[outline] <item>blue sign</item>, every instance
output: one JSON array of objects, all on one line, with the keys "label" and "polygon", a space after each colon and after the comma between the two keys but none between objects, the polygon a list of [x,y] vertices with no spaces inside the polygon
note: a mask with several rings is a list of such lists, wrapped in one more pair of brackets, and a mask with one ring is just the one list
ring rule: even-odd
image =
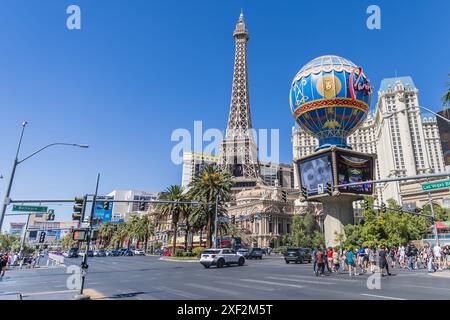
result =
[{"label": "blue sign", "polygon": [[110,196],[105,196],[103,197],[97,197],[97,200],[95,204],[94,213],[92,224],[93,227],[101,225],[102,223],[111,221],[113,205],[113,202],[106,201],[109,200],[114,200],[114,197]]},{"label": "blue sign", "polygon": [[56,229],[55,234],[55,240],[59,240],[61,237],[61,229]]}]

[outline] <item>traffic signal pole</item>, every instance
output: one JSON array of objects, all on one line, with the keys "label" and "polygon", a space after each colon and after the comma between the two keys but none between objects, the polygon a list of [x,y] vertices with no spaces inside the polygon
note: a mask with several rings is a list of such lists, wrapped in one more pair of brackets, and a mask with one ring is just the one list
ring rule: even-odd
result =
[{"label": "traffic signal pole", "polygon": [[90,215],[88,230],[87,235],[86,251],[83,257],[82,263],[81,266],[82,270],[81,274],[82,278],[80,291],[79,295],[75,295],[75,299],[80,300],[86,300],[90,299],[90,296],[83,294],[85,279],[86,274],[88,267],[87,261],[92,229],[92,222],[95,210],[96,200],[98,192],[99,181],[100,179],[100,174],[98,174],[97,177],[96,187],[95,192],[93,196],[93,198]]}]

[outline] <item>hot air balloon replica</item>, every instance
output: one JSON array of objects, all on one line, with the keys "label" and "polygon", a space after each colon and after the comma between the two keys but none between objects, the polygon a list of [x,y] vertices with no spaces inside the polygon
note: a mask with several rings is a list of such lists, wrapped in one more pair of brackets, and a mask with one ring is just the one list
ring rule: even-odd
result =
[{"label": "hot air balloon replica", "polygon": [[336,245],[334,240],[335,232],[342,233],[344,224],[353,223],[353,201],[361,199],[363,194],[373,194],[373,184],[363,184],[347,186],[341,186],[346,184],[373,180],[373,171],[375,156],[353,151],[347,143],[347,137],[356,131],[366,118],[369,112],[372,92],[372,87],[362,68],[349,60],[335,55],[325,55],[313,59],[300,69],[292,81],[289,97],[291,112],[301,129],[319,140],[319,145],[314,153],[296,161],[297,178],[301,187],[301,192],[304,199],[322,202],[325,216],[325,237],[328,245]]}]

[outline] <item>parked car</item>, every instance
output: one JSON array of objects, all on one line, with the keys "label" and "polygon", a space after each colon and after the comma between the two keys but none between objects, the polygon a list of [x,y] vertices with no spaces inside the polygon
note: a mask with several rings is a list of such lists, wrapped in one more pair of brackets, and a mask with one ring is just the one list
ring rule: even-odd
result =
[{"label": "parked car", "polygon": [[261,248],[254,247],[249,250],[247,259],[260,259],[261,261],[263,254],[263,252]]},{"label": "parked car", "polygon": [[113,256],[119,256],[120,255],[118,250],[111,250],[112,257]]},{"label": "parked car", "polygon": [[127,251],[126,249],[123,253],[124,256],[133,256],[133,251],[127,249]]},{"label": "parked car", "polygon": [[146,254],[145,253],[144,250],[140,249],[134,249],[133,252],[134,255],[142,256]]},{"label": "parked car", "polygon": [[94,251],[92,250],[88,250],[87,253],[88,257],[94,257]]},{"label": "parked car", "polygon": [[155,249],[154,251],[154,255],[155,254],[163,255],[164,253],[165,252],[161,249]]},{"label": "parked car", "polygon": [[201,255],[200,262],[206,269],[213,265],[218,266],[216,267],[221,268],[226,265],[228,266],[232,264],[236,264],[240,266],[244,265],[245,261],[244,256],[238,253],[231,249],[226,248],[222,249],[208,249],[203,251]]},{"label": "parked car", "polygon": [[246,258],[248,258],[249,250],[250,249],[242,248],[240,249],[236,252],[242,255]]},{"label": "parked car", "polygon": [[97,256],[100,257],[105,257],[106,255],[106,253],[104,249],[99,249],[97,253]]},{"label": "parked car", "polygon": [[293,262],[298,263],[302,263],[306,262],[310,263],[311,261],[311,254],[309,249],[303,248],[288,248],[285,254],[284,255],[285,262],[288,263]]}]

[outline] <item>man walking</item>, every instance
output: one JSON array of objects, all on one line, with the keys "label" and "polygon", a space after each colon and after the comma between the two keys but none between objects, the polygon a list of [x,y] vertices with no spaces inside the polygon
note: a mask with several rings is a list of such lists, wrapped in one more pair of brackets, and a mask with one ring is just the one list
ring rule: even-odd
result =
[{"label": "man walking", "polygon": [[384,276],[383,269],[386,268],[387,274],[387,275],[391,275],[391,273],[389,271],[389,264],[387,260],[388,252],[385,247],[384,245],[381,245],[379,252],[378,250],[379,261],[379,265],[381,276]]},{"label": "man walking", "polygon": [[316,253],[316,259],[317,263],[316,276],[318,276],[320,269],[320,273],[322,277],[324,273],[325,263],[325,252],[319,248],[318,249]]}]

